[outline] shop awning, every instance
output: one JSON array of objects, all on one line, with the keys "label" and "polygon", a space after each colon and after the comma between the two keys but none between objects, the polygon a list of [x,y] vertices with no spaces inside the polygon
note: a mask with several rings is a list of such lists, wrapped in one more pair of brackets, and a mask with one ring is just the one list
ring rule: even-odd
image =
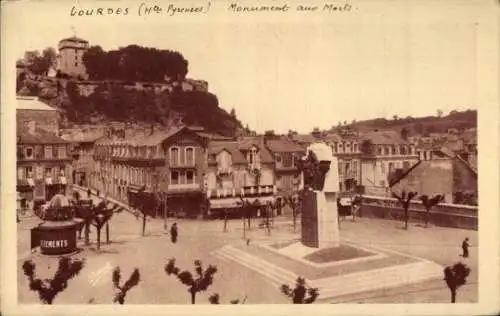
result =
[{"label": "shop awning", "polygon": [[17,186],[20,187],[34,187],[34,183],[33,179],[18,179],[17,182]]},{"label": "shop awning", "polygon": [[59,178],[61,184],[66,185],[67,183],[66,177],[62,176]]},{"label": "shop awning", "polygon": [[34,181],[32,178],[28,178],[27,181],[28,185],[32,187],[34,187],[35,186]]},{"label": "shop awning", "polygon": [[45,179],[45,183],[48,185],[52,185],[53,184],[52,179],[53,178],[49,177]]},{"label": "shop awning", "polygon": [[[223,208],[231,208],[240,207],[241,199],[239,198],[224,198],[220,199],[211,199],[210,202],[210,208],[214,209]],[[271,196],[267,196],[265,197],[253,197],[243,198],[243,200],[247,201],[250,203],[254,203],[255,200],[258,200],[262,206],[269,202],[274,203],[275,201],[275,197]]]}]

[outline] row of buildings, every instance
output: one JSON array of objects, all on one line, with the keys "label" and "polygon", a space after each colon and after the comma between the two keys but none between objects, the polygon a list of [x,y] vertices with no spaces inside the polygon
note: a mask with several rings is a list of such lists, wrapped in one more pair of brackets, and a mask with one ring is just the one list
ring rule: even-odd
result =
[{"label": "row of buildings", "polygon": [[[413,189],[422,194],[445,194],[447,203],[455,202],[457,193],[477,195],[477,172],[462,154],[442,147],[421,146],[416,142],[404,139],[396,132],[388,131],[359,134],[334,134],[298,139],[275,136],[257,136],[232,139],[208,133],[201,128],[186,126],[178,122],[167,128],[151,127],[133,128],[127,125],[117,128],[83,129],[58,131],[58,112],[35,99],[23,97],[18,99],[18,188],[29,199],[46,199],[56,191],[66,188],[69,182],[94,189],[127,203],[133,194],[141,190],[155,194],[166,194],[170,211],[187,213],[199,210],[199,205],[207,196],[212,209],[233,208],[242,197],[256,199],[263,203],[294,193],[302,188],[302,176],[297,163],[310,143],[320,141],[327,143],[338,160],[339,174],[339,185],[341,192],[360,192],[368,195],[389,196],[390,192],[402,188]],[[59,185],[54,190],[49,187],[55,184]]]}]

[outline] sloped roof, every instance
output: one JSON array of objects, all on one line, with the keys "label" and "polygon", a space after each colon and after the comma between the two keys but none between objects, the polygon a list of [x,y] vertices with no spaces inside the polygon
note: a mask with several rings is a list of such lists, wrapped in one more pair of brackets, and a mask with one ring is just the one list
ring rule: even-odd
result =
[{"label": "sloped roof", "polygon": [[37,97],[19,96],[17,96],[17,110],[38,110],[53,111],[57,111],[57,109],[50,106],[40,101],[39,101]]},{"label": "sloped roof", "polygon": [[258,148],[261,158],[261,162],[264,163],[272,163],[274,162],[274,158],[270,151],[265,147],[264,140],[261,136],[258,136],[254,137],[245,137],[237,141],[237,142],[239,146],[239,150],[248,150],[252,147],[254,146]]},{"label": "sloped roof", "polygon": [[75,37],[77,36],[73,36],[71,37],[62,39],[59,43],[63,42],[64,41],[69,41],[76,42],[87,43],[89,42],[81,38]]},{"label": "sloped roof", "polygon": [[246,164],[247,162],[246,158],[240,150],[238,142],[234,141],[211,141],[209,145],[208,150],[209,155],[216,155],[225,150],[231,154],[232,158],[232,162],[238,164]]},{"label": "sloped roof", "polygon": [[61,138],[67,141],[77,143],[93,142],[102,137],[103,133],[99,131],[93,131],[91,132],[80,132],[65,134],[61,135]]},{"label": "sloped roof", "polygon": [[312,135],[308,134],[300,134],[302,135],[297,134],[291,136],[293,141],[295,141],[301,143],[312,143],[316,141],[318,139]]},{"label": "sloped roof", "polygon": [[69,142],[61,138],[54,134],[39,128],[35,128],[35,133],[30,133],[27,128],[23,126],[17,128],[17,134],[18,142],[22,144],[64,144]]},{"label": "sloped roof", "polygon": [[409,144],[411,143],[407,141],[402,138],[400,134],[394,131],[380,131],[376,132],[371,132],[363,133],[360,137],[364,140],[371,140],[372,143],[376,145],[392,145],[405,144]]},{"label": "sloped roof", "polygon": [[283,152],[305,152],[304,148],[296,143],[285,139],[271,139],[273,140],[268,140],[265,142],[266,146],[272,153]]}]

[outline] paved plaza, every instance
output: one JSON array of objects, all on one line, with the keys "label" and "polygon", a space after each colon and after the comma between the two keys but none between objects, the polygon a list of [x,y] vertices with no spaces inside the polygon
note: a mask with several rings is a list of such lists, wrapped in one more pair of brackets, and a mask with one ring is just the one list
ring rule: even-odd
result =
[{"label": "paved plaza", "polygon": [[[227,232],[223,232],[224,223],[220,220],[207,221],[195,220],[167,219],[169,227],[175,220],[179,227],[179,241],[174,245],[170,240],[170,236],[164,231],[162,219],[149,219],[146,226],[146,236],[141,236],[142,221],[127,211],[113,215],[110,224],[110,244],[104,243],[106,234],[102,234],[101,254],[96,252],[94,244],[84,247],[82,252],[73,257],[86,258],[86,265],[79,276],[69,282],[68,289],[55,298],[55,304],[80,304],[89,302],[107,304],[111,303],[114,292],[111,281],[111,268],[119,265],[126,279],[136,266],[141,272],[141,283],[127,294],[126,303],[147,304],[189,304],[190,300],[187,290],[175,277],[166,275],[163,268],[169,258],[174,258],[181,269],[193,270],[193,261],[200,258],[204,265],[213,264],[218,268],[213,284],[208,290],[197,297],[197,304],[208,304],[208,296],[219,292],[222,303],[246,297],[247,304],[270,303],[278,304],[290,302],[278,289],[283,282],[291,283],[298,274],[283,265],[275,265],[265,260],[250,264],[262,250],[262,245],[298,240],[300,228],[294,234],[290,218],[278,218],[269,236],[264,229],[257,228],[259,220],[253,220],[251,231],[246,231],[244,240],[242,220],[229,220]],[[377,252],[396,257],[412,258],[399,267],[384,272],[389,275],[396,270],[435,274],[441,267],[464,259],[460,257],[460,241],[468,236],[472,242],[471,257],[465,260],[472,270],[468,283],[459,289],[458,302],[477,302],[477,231],[436,227],[424,228],[414,224],[406,231],[395,221],[358,218],[354,223],[350,218],[341,223],[342,242],[357,244]],[[450,294],[445,284],[439,276],[408,285],[398,286],[397,282],[387,289],[374,289],[372,285],[385,278],[377,279],[381,273],[365,273],[366,278],[326,279],[312,284],[327,289],[319,298],[318,303],[378,303],[395,302],[418,303],[448,303]],[[19,268],[25,259],[32,258],[37,265],[37,274],[41,276],[51,276],[57,268],[57,258],[43,256],[37,253],[29,254],[29,229],[39,222],[35,217],[22,219],[18,226]],[[18,274],[19,279],[19,303],[38,303],[36,293],[30,292],[21,267]],[[371,261],[359,262],[370,269]],[[95,242],[94,232],[90,241]]]}]

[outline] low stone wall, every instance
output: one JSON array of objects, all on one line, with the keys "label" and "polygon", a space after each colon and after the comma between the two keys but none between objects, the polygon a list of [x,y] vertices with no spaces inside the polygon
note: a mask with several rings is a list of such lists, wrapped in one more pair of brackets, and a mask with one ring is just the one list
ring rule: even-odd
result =
[{"label": "low stone wall", "polygon": [[[478,224],[477,207],[448,204],[440,204],[432,209],[430,213],[429,224],[438,226],[477,230]],[[403,221],[404,215],[404,211],[395,199],[387,198],[381,198],[377,199],[372,197],[363,198],[363,204],[358,212],[358,216],[363,217],[389,219]],[[426,210],[420,202],[415,201],[410,207],[409,212],[410,222],[417,222],[425,224]]]}]

